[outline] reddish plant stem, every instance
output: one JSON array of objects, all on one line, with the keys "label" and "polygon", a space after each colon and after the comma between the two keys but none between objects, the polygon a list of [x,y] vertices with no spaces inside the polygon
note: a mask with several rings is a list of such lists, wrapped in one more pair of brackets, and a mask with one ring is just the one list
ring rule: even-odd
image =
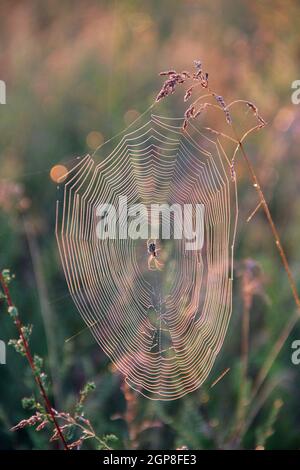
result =
[{"label": "reddish plant stem", "polygon": [[[248,157],[241,141],[238,139],[240,148],[244,159],[246,163],[250,177],[259,197],[260,203],[263,209],[271,229],[274,240],[288,278],[291,289],[297,308],[297,313],[291,318],[273,347],[267,360],[266,364],[262,367],[257,376],[255,382],[251,395],[251,402],[253,401],[264,381],[276,357],[280,351],[288,336],[299,319],[300,311],[300,301],[296,283],[293,275],[284,249],[281,242],[278,231],[273,220],[269,207],[256,175],[253,165]],[[238,433],[242,433],[242,429],[238,429]]]},{"label": "reddish plant stem", "polygon": [[[19,316],[15,317],[14,322],[17,328],[20,337],[22,341],[27,360],[33,373],[34,377],[44,401],[46,409],[52,420],[59,436],[63,444],[65,450],[69,450],[68,446],[62,432],[60,427],[55,417],[51,403],[38,373],[37,372],[31,352],[29,346],[28,342],[25,337],[23,333],[23,326]],[[14,307],[10,293],[9,289],[5,280],[2,273],[0,271],[0,282],[7,301],[8,307]]]},{"label": "reddish plant stem", "polygon": [[[287,259],[285,251],[283,247],[276,227],[269,209],[269,207],[263,192],[261,188],[253,166],[248,157],[244,148],[243,144],[241,140],[238,136],[236,130],[233,128],[234,133],[240,149],[249,171],[250,177],[256,190],[257,190],[259,196],[260,204],[263,208],[272,232],[275,242],[277,248],[281,258],[285,270],[288,277],[289,282],[292,292],[297,308],[299,315],[300,313],[300,300],[295,280],[294,278]],[[211,96],[216,96],[216,93],[211,90],[209,86],[206,87]],[[254,214],[259,207],[259,206],[254,210]],[[250,218],[253,216],[251,214]]]},{"label": "reddish plant stem", "polygon": [[267,203],[255,172],[253,167],[247,155],[242,143],[239,139],[239,145],[244,159],[247,165],[250,176],[252,180],[254,186],[257,191],[264,211],[271,229],[275,242],[277,248],[279,253],[282,260],[283,265],[288,277],[289,282],[292,292],[299,314],[300,314],[300,301],[297,289],[296,283],[291,270],[283,247],[280,239],[279,234],[275,225],[272,217]]}]

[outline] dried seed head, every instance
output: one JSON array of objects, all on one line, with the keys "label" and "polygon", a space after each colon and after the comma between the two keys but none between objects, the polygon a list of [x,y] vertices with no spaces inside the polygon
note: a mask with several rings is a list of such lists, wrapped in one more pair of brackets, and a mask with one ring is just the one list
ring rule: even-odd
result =
[{"label": "dried seed head", "polygon": [[220,105],[223,109],[226,117],[226,121],[230,126],[232,123],[232,119],[230,114],[228,110],[225,102],[222,96],[218,95],[214,95],[216,100]]},{"label": "dried seed head", "polygon": [[175,89],[178,84],[182,84],[190,77],[188,72],[184,71],[180,73],[178,73],[172,70],[170,71],[163,72],[159,75],[167,76],[170,78],[167,78],[162,87],[156,98],[156,102],[157,102],[166,97],[174,93]]},{"label": "dried seed head", "polygon": [[160,76],[166,76],[175,75],[176,73],[176,71],[174,70],[170,70],[168,71],[164,71],[159,73]]},{"label": "dried seed head", "polygon": [[267,122],[259,115],[257,106],[251,102],[250,101],[246,101],[246,104],[254,114],[260,123],[259,128],[266,126]]},{"label": "dried seed head", "polygon": [[188,100],[192,94],[193,87],[190,87],[186,92],[184,96],[184,102],[188,101]]}]

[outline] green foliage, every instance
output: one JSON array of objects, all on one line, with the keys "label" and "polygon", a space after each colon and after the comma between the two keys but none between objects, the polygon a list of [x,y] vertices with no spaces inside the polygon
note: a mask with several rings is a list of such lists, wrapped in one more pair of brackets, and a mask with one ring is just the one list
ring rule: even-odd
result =
[{"label": "green foliage", "polygon": [[118,442],[118,438],[114,435],[113,434],[110,434],[102,436],[101,441],[97,446],[97,450],[106,450],[109,448],[114,448],[114,445]]},{"label": "green foliage", "polygon": [[267,416],[266,417],[264,422],[257,428],[256,433],[256,445],[265,448],[267,440],[273,435],[275,431],[274,427],[277,420],[279,412],[283,405],[282,400],[276,399],[273,403]]},{"label": "green foliage", "polygon": [[[8,312],[10,316],[14,319],[16,319],[18,315],[18,311],[16,307],[15,306],[12,306],[8,307]],[[5,299],[5,296],[4,297]]]},{"label": "green foliage", "polygon": [[3,269],[2,271],[2,275],[6,284],[9,285],[11,283],[15,276],[15,275],[10,273],[12,272],[8,269]]},{"label": "green foliage", "polygon": [[13,347],[17,353],[18,353],[24,356],[26,355],[26,353],[23,342],[21,339],[10,339],[8,343],[8,345]]},{"label": "green foliage", "polygon": [[79,399],[76,405],[75,410],[76,414],[81,415],[83,415],[84,403],[90,393],[96,390],[96,386],[94,382],[87,382],[84,387],[80,392],[79,397]]},{"label": "green foliage", "polygon": [[31,397],[24,397],[22,400],[22,405],[25,410],[33,410],[37,408],[37,403],[34,397],[33,396]]}]

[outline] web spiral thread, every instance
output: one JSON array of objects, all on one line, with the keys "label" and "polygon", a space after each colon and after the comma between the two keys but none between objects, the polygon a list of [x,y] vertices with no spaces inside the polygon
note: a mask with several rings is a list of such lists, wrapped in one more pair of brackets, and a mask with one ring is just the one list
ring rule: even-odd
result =
[{"label": "web spiral thread", "polygon": [[[115,148],[105,157],[103,150],[92,157],[88,155],[70,170],[64,183],[63,200],[58,203],[56,235],[65,276],[70,293],[83,319],[100,345],[130,386],[147,397],[160,400],[177,399],[198,388],[206,379],[222,346],[231,315],[232,305],[232,261],[237,211],[236,184],[230,173],[230,165],[221,143],[210,135],[191,126],[182,133],[182,120],[170,119],[152,114],[146,123],[121,138]],[[186,251],[184,240],[158,240],[160,261],[164,267],[160,270],[149,270],[147,244],[146,240],[118,239],[99,240],[96,235],[97,216],[96,211],[99,204],[109,203],[117,205],[119,195],[126,196],[129,204],[143,203],[147,208],[152,204],[204,204],[204,244],[201,250]]]}]

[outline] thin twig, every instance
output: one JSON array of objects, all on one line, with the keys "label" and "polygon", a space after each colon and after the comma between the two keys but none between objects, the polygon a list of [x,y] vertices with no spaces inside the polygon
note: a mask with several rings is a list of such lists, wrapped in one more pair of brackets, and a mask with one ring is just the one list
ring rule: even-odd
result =
[{"label": "thin twig", "polygon": [[[250,398],[248,405],[250,407],[258,393],[274,362],[290,333],[299,319],[300,309],[300,300],[295,281],[284,249],[281,242],[278,231],[275,225],[262,189],[260,185],[253,166],[248,157],[242,143],[242,140],[237,137],[242,154],[247,166],[250,177],[254,187],[258,193],[260,202],[255,211],[262,207],[265,213],[268,222],[270,226],[273,237],[287,275],[288,279],[297,308],[297,312],[288,322],[270,352],[264,364],[258,373]],[[243,426],[238,427],[238,434],[242,433]]]},{"label": "thin twig", "polygon": [[[25,337],[23,333],[23,326],[19,316],[14,317],[14,322],[17,328],[20,338],[22,341],[27,360],[33,373],[34,377],[44,401],[46,409],[52,420],[63,444],[65,450],[69,450],[68,446],[58,423],[55,417],[52,406],[42,382],[34,363],[34,360],[31,353],[28,342]],[[2,287],[7,303],[8,307],[12,308],[14,307],[8,286],[1,271],[0,271],[0,283]]]},{"label": "thin twig", "polygon": [[279,383],[279,378],[268,381],[262,389],[257,398],[253,406],[247,415],[244,423],[238,430],[238,432],[234,434],[233,438],[233,442],[237,445],[239,444],[251,425],[253,421],[271,394],[278,385]]},{"label": "thin twig", "polygon": [[246,382],[247,376],[248,366],[249,344],[249,338],[250,316],[250,306],[244,301],[242,320],[242,329],[241,334],[242,332],[241,347],[242,370],[242,380]]},{"label": "thin twig", "polygon": [[221,381],[222,379],[230,370],[230,368],[226,368],[211,385],[210,388],[213,388],[218,382],[219,384],[220,379]]},{"label": "thin twig", "polygon": [[258,204],[248,217],[246,221],[247,223],[251,221],[254,216],[258,211],[262,204],[261,200]]},{"label": "thin twig", "polygon": [[260,201],[266,216],[272,232],[275,242],[277,248],[279,253],[282,260],[283,265],[288,277],[289,282],[292,292],[298,311],[300,316],[300,299],[297,290],[296,284],[286,256],[285,251],[283,247],[276,227],[270,212],[269,207],[267,203],[263,192],[260,185],[253,166],[248,157],[246,153],[243,144],[239,139],[239,145],[244,159],[247,165],[248,169],[253,185],[257,192],[259,196]]},{"label": "thin twig", "polygon": [[272,366],[276,358],[280,352],[286,341],[291,332],[299,319],[299,315],[297,311],[290,319],[282,331],[279,337],[275,343],[262,367],[259,372],[256,378],[253,390],[251,396],[251,402],[255,398],[268,373]]}]

